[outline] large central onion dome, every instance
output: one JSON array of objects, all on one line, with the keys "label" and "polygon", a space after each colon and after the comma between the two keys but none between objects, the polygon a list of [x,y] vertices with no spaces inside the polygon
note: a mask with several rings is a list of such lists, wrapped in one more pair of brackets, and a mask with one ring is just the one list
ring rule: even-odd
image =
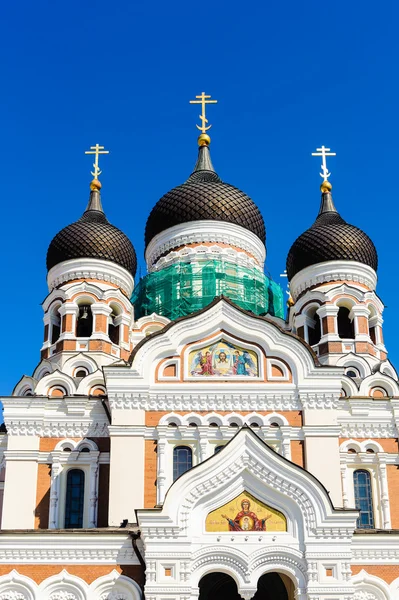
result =
[{"label": "large central onion dome", "polygon": [[100,194],[101,183],[95,179],[91,185],[90,199],[86,210],[79,220],[65,227],[54,237],[49,246],[47,254],[47,267],[48,271],[53,267],[64,261],[81,258],[92,258],[114,262],[127,270],[134,276],[136,272],[137,265],[136,254],[132,243],[122,231],[109,223],[103,211]]},{"label": "large central onion dome", "polygon": [[289,252],[286,263],[288,279],[290,280],[303,269],[312,265],[328,261],[355,261],[369,266],[376,271],[379,263],[375,246],[367,234],[360,229],[347,223],[339,214],[334,205],[331,193],[331,185],[326,181],[322,188],[322,196],[319,214],[312,226],[299,236],[293,244]]},{"label": "large central onion dome", "polygon": [[166,193],[157,203],[152,210],[147,221],[145,233],[145,243],[146,247],[155,236],[168,228],[184,223],[202,220],[224,221],[238,225],[254,233],[265,244],[265,227],[263,218],[258,208],[249,196],[235,187],[223,182],[215,172],[210,157],[208,145],[202,145],[199,149],[198,159],[193,172],[186,182]]}]

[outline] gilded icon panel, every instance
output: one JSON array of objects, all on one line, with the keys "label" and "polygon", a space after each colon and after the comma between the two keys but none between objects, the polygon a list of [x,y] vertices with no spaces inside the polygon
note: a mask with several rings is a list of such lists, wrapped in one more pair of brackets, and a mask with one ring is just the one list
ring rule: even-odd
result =
[{"label": "gilded icon panel", "polygon": [[241,347],[221,339],[220,341],[193,351],[189,355],[189,371],[191,376],[200,377],[221,377],[225,378],[246,377],[259,377],[259,372],[258,357],[256,352]]},{"label": "gilded icon panel", "polygon": [[287,522],[285,516],[279,511],[265,504],[246,491],[244,491],[234,499],[217,509],[209,513],[206,519],[205,531],[212,532],[235,531],[239,532],[246,531],[287,531]]}]

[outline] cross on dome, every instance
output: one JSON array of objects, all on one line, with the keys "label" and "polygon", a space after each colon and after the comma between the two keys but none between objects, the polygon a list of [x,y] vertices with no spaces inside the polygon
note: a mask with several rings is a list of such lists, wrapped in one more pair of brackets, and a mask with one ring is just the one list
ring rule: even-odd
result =
[{"label": "cross on dome", "polygon": [[320,148],[316,148],[316,152],[312,153],[312,156],[321,156],[322,158],[322,166],[321,164],[322,173],[320,173],[320,175],[323,179],[324,182],[326,182],[332,173],[328,171],[328,170],[326,162],[326,157],[329,156],[336,156],[336,153],[334,153],[330,151],[332,149],[328,148],[327,149],[324,145]]},{"label": "cross on dome", "polygon": [[202,104],[202,112],[199,116],[201,121],[201,125],[196,125],[197,129],[201,130],[201,134],[198,139],[199,146],[205,145],[209,145],[210,141],[210,137],[206,133],[213,125],[207,125],[209,121],[206,117],[206,104],[215,104],[219,101],[215,100],[211,100],[211,95],[207,95],[202,91],[201,95],[197,95],[195,100],[190,100],[190,104]]},{"label": "cross on dome", "polygon": [[94,172],[91,172],[95,180],[98,180],[99,175],[103,172],[99,169],[98,160],[100,154],[109,154],[109,151],[104,150],[104,146],[100,146],[99,144],[94,145],[96,146],[91,146],[89,151],[85,151],[85,154],[94,155],[95,155],[95,160],[93,164],[94,170]]}]

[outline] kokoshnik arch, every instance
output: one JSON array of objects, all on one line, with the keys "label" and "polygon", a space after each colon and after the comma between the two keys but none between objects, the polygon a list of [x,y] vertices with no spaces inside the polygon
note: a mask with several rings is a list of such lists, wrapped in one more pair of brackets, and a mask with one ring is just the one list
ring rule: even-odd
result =
[{"label": "kokoshnik arch", "polygon": [[[134,246],[124,233],[109,222],[102,207],[99,158],[108,151],[97,143],[88,152],[95,157],[88,205],[80,218],[57,233],[49,245],[47,260],[49,294],[43,303],[44,335],[40,361],[33,374],[21,377],[11,397],[3,397],[4,423],[0,438],[1,471],[0,600],[138,600],[145,594],[146,600],[251,600],[399,600],[399,455],[398,442],[399,382],[383,341],[383,304],[377,294],[377,251],[367,234],[344,220],[333,202],[326,159],[335,154],[322,145],[314,154],[322,160],[321,204],[314,223],[294,241],[286,259],[290,293],[286,308],[281,287],[265,274],[266,238],[264,220],[255,202],[239,189],[223,181],[212,166],[206,107],[216,102],[203,92],[193,102],[201,107],[198,159],[186,181],[166,193],[151,210],[145,229],[147,275],[135,283],[137,261]],[[344,214],[345,199],[338,201]]]}]

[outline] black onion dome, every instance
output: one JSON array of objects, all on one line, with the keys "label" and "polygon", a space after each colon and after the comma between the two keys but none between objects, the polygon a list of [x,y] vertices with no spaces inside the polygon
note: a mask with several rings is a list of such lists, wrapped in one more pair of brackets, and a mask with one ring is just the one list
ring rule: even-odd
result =
[{"label": "black onion dome", "polygon": [[208,146],[201,146],[194,171],[185,183],[174,188],[163,196],[152,209],[147,221],[145,233],[145,245],[147,246],[156,235],[173,226],[191,221],[204,220],[223,221],[238,225],[252,232],[264,243],[266,235],[263,218],[258,208],[249,196],[232,185],[223,182],[215,172],[210,157]]},{"label": "black onion dome", "polygon": [[92,258],[110,261],[122,266],[134,276],[136,272],[137,264],[136,255],[133,245],[126,235],[116,227],[109,223],[102,209],[99,189],[93,189],[90,194],[90,199],[86,210],[79,220],[65,227],[54,237],[49,246],[47,254],[47,270],[66,260],[81,258]]},{"label": "black onion dome", "polygon": [[286,265],[288,278],[290,280],[300,271],[309,266],[327,261],[340,260],[356,261],[368,265],[376,271],[378,264],[378,258],[375,246],[367,234],[358,228],[349,224],[340,216],[335,207],[330,192],[323,192],[319,214],[313,225],[295,240],[289,252]]}]

